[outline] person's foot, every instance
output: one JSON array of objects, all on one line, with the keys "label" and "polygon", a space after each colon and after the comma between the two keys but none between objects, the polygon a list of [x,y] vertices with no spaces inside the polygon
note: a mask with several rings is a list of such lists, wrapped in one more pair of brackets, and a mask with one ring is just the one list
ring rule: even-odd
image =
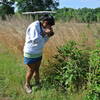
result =
[{"label": "person's foot", "polygon": [[25,85],[24,88],[27,94],[28,92],[28,94],[32,93],[32,90],[30,85]]},{"label": "person's foot", "polygon": [[38,84],[33,85],[32,90],[35,91],[40,90],[42,87],[40,83]]}]

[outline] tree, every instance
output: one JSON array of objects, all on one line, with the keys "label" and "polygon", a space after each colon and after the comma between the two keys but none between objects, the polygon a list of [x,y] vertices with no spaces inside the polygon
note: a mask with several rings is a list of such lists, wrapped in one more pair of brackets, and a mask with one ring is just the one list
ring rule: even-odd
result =
[{"label": "tree", "polygon": [[3,20],[7,19],[6,18],[6,15],[10,15],[14,14],[14,7],[11,6],[15,3],[13,2],[8,1],[10,2],[7,1],[9,0],[2,0],[2,2],[0,2],[0,15]]},{"label": "tree", "polygon": [[95,8],[95,12],[97,17],[97,22],[100,22],[100,6],[99,8]]},{"label": "tree", "polygon": [[17,2],[18,9],[20,12],[29,11],[29,12],[33,11],[46,10],[56,9],[58,5],[59,5],[58,0],[12,0]]},{"label": "tree", "polygon": [[86,13],[87,14],[83,17],[85,18],[85,22],[90,23],[94,21],[97,21],[97,17],[94,13],[90,12]]}]

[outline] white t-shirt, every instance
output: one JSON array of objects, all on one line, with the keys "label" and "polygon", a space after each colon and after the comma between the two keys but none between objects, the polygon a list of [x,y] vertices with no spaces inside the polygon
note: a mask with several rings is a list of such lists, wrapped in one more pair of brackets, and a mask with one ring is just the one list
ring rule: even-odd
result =
[{"label": "white t-shirt", "polygon": [[41,34],[42,31],[43,33],[43,29],[40,25],[40,22],[38,21],[33,22],[32,25],[31,23],[27,29],[26,33],[26,37],[25,41],[24,50],[23,48],[24,53],[35,54],[42,54],[44,45],[49,38],[48,36],[44,36],[44,38]]}]

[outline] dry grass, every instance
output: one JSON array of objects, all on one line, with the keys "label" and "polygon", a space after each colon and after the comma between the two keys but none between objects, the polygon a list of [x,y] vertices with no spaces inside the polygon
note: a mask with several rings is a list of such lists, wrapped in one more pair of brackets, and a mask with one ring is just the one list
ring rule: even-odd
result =
[{"label": "dry grass", "polygon": [[22,53],[23,45],[24,45],[25,33],[26,27],[32,22],[31,19],[28,19],[28,21],[25,17],[19,16],[16,17],[15,15],[12,19],[8,18],[7,21],[0,21],[0,42],[2,43],[12,50],[16,53],[20,52],[21,53]]},{"label": "dry grass", "polygon": [[[94,34],[98,32],[96,31],[100,28],[100,24],[91,24],[89,28],[87,25],[88,24],[78,23],[60,23],[62,22],[58,23],[58,21],[54,27],[55,34],[49,41],[46,45],[45,49],[44,50],[45,54],[44,52],[44,58],[48,58],[55,54],[57,50],[57,48],[55,48],[64,44],[68,41],[70,40],[74,40],[79,43],[84,43],[84,45],[93,46],[94,42]],[[32,19],[30,18],[26,18],[22,16],[14,16],[11,20],[9,17],[7,21],[1,21],[0,19],[0,42],[5,45],[16,53],[22,54],[24,42],[25,36],[25,32],[27,27],[32,21]]]}]

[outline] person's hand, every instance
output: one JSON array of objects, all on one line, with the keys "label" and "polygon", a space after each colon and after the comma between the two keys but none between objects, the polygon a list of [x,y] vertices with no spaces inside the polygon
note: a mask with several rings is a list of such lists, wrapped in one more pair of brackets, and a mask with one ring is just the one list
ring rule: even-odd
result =
[{"label": "person's hand", "polygon": [[46,29],[44,30],[46,35],[50,37],[54,35],[54,33],[52,27],[46,27],[48,28],[44,28]]},{"label": "person's hand", "polygon": [[44,32],[45,30],[45,33],[50,33],[52,30],[49,28],[45,28]]}]

